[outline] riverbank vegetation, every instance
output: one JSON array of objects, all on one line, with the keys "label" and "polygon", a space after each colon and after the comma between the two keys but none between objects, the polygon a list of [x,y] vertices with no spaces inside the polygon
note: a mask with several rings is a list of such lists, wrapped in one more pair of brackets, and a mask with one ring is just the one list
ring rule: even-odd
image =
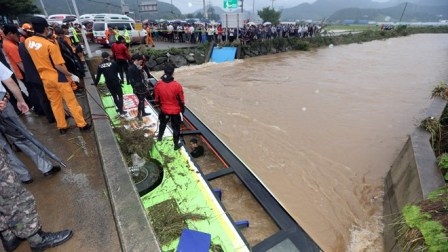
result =
[{"label": "riverbank vegetation", "polygon": [[[427,199],[411,204],[407,204],[402,210],[402,214],[395,224],[399,226],[397,238],[402,251],[448,251],[448,185],[445,186],[429,194]],[[434,117],[425,118],[419,125],[431,134],[430,141],[435,154],[437,158],[437,165],[440,168],[446,182],[448,182],[448,105],[439,119]],[[448,86],[445,82],[441,82],[432,90],[432,97],[439,97],[448,101]]]},{"label": "riverbank vegetation", "polygon": [[[333,46],[356,43],[362,43],[377,40],[382,40],[395,37],[399,37],[422,33],[448,33],[448,26],[408,27],[410,26],[401,25],[403,26],[398,26],[391,30],[382,30],[377,27],[371,27],[367,29],[364,27],[358,26],[352,29],[348,25],[344,31],[339,33],[332,32],[332,29],[312,37],[306,38],[277,38],[270,40],[266,40],[262,41],[258,40],[247,44],[241,45],[242,51],[256,51],[263,44],[267,49],[264,54],[268,54],[274,52],[282,52],[290,50],[301,50],[305,51],[322,47]],[[239,45],[239,41],[234,41],[233,43],[225,42],[222,46],[235,46]]]}]

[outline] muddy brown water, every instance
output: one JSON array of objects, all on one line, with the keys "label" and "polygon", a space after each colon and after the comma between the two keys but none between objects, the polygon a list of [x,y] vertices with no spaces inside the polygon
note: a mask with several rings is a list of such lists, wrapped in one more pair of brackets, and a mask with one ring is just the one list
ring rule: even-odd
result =
[{"label": "muddy brown water", "polygon": [[429,105],[431,91],[438,82],[448,80],[448,35],[424,34],[378,41],[325,48],[310,52],[290,52],[253,58],[220,64],[208,63],[204,65],[177,69],[174,76],[184,87],[188,107],[220,137],[250,168],[294,218],[324,251],[382,251],[382,211],[383,179],[408,136],[425,116],[424,112]]}]

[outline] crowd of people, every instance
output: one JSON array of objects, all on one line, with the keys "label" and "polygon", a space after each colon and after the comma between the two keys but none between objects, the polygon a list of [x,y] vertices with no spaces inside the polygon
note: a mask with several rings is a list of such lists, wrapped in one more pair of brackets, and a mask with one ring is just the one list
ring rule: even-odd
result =
[{"label": "crowd of people", "polygon": [[[84,93],[85,85],[83,81],[85,62],[78,49],[80,41],[75,28],[72,24],[50,26],[45,18],[33,17],[30,21],[19,26],[15,24],[4,24],[0,30],[1,43],[0,58],[0,123],[0,195],[4,200],[0,201],[0,237],[5,251],[14,251],[24,240],[28,241],[32,251],[41,251],[61,244],[70,239],[74,233],[69,229],[52,233],[43,231],[36,208],[34,197],[22,184],[33,183],[33,179],[26,165],[15,154],[18,149],[31,158],[43,176],[50,176],[60,171],[61,167],[53,162],[41,148],[43,144],[39,142],[21,121],[20,116],[32,112],[38,115],[45,116],[50,124],[55,123],[60,135],[65,135],[71,127],[67,119],[71,117],[81,132],[89,131],[92,125],[85,120],[82,109],[75,95]],[[144,108],[145,100],[149,98],[150,89],[148,85],[150,74],[145,62],[149,58],[140,54],[130,55],[125,38],[114,34],[109,42],[112,53],[102,52],[103,61],[98,67],[95,85],[100,81],[100,77],[104,75],[106,84],[112,95],[119,115],[125,116],[122,86],[125,82],[130,84],[139,101],[137,119],[149,115]],[[181,148],[180,129],[185,108],[185,101],[182,85],[173,78],[175,66],[167,62],[162,77],[155,85],[151,95],[160,109],[159,117],[160,125],[157,137],[158,142],[162,140],[166,126],[170,121],[173,131],[174,150]],[[204,37],[197,36],[194,30],[183,33],[170,27],[171,34],[162,36],[171,41],[197,43],[205,39],[215,40],[212,32]],[[156,26],[146,26],[149,35],[146,41],[148,46],[154,46],[160,37]],[[196,158],[204,155],[204,148],[193,138],[190,143],[191,155]],[[216,39],[222,39],[222,30],[218,26]],[[197,29],[201,32],[206,27]]]},{"label": "crowd of people", "polygon": [[30,21],[19,26],[15,24],[4,24],[0,30],[1,43],[0,58],[0,108],[0,196],[0,237],[5,251],[14,251],[24,240],[28,241],[32,251],[41,251],[61,244],[71,238],[73,232],[68,230],[52,233],[43,231],[36,208],[36,204],[33,195],[21,184],[28,184],[33,182],[31,174],[25,164],[14,153],[19,150],[29,157],[44,176],[50,176],[60,171],[61,167],[52,162],[43,144],[39,142],[21,121],[19,115],[28,114],[31,110],[38,115],[45,116],[49,124],[56,123],[56,127],[61,135],[66,134],[71,127],[67,119],[71,117],[81,132],[89,131],[92,125],[85,120],[82,108],[77,100],[76,95],[85,92],[83,80],[84,74],[83,58],[79,56],[77,46],[79,42],[72,25],[64,25],[52,28],[45,19],[40,17],[33,17]]},{"label": "crowd of people", "polygon": [[232,42],[238,38],[244,43],[249,43],[258,40],[267,40],[279,37],[285,38],[294,37],[300,38],[313,37],[321,28],[315,24],[280,24],[276,25],[268,24],[268,25],[249,23],[240,28],[227,28],[220,24],[194,23],[193,24],[180,22],[174,23],[165,22],[163,23],[149,23],[144,25],[148,35],[147,45],[152,44],[148,40],[185,43],[198,43],[213,42],[220,43],[224,41]]}]

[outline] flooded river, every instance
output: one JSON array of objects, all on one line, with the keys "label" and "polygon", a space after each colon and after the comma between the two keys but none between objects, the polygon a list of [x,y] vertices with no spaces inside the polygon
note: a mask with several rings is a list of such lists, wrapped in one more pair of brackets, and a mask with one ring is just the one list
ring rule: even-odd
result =
[{"label": "flooded river", "polygon": [[312,52],[293,52],[264,56],[220,64],[209,63],[204,65],[176,69],[175,77],[185,88],[187,106],[202,120],[242,159],[263,182],[293,217],[324,251],[382,251],[382,209],[383,179],[408,136],[425,116],[425,109],[429,106],[431,91],[438,82],[448,80],[448,35],[426,34],[322,49]]}]

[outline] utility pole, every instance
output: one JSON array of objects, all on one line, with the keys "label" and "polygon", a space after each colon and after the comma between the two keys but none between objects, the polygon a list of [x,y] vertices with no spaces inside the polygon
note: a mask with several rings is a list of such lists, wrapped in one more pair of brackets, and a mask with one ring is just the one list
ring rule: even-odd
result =
[{"label": "utility pole", "polygon": [[243,7],[244,3],[244,0],[241,0],[241,13],[245,12],[244,11]]},{"label": "utility pole", "polygon": [[204,18],[206,18],[207,20],[208,16],[206,9],[206,4],[205,0],[203,0],[203,6]]},{"label": "utility pole", "polygon": [[[81,32],[87,53],[89,58],[92,58],[92,54],[90,48],[86,35],[86,33],[84,29],[83,30],[81,25]],[[73,0],[72,1],[77,18],[79,18],[79,12],[77,7],[76,2],[77,1]]]},{"label": "utility pole", "polygon": [[73,14],[71,8],[69,4],[69,1],[67,0],[66,1],[70,14]]},{"label": "utility pole", "polygon": [[273,10],[274,8],[274,1],[276,0],[271,0],[272,2],[272,6],[271,6]]},{"label": "utility pole", "polygon": [[400,18],[399,23],[401,23],[402,19],[406,9],[408,2],[407,3],[406,1],[405,6],[402,13]]},{"label": "utility pole", "polygon": [[253,0],[252,13],[252,20],[250,21],[255,21],[255,0]]},{"label": "utility pole", "polygon": [[40,0],[41,5],[43,10],[46,17],[48,17],[48,14],[45,7],[43,3],[43,0]]}]

